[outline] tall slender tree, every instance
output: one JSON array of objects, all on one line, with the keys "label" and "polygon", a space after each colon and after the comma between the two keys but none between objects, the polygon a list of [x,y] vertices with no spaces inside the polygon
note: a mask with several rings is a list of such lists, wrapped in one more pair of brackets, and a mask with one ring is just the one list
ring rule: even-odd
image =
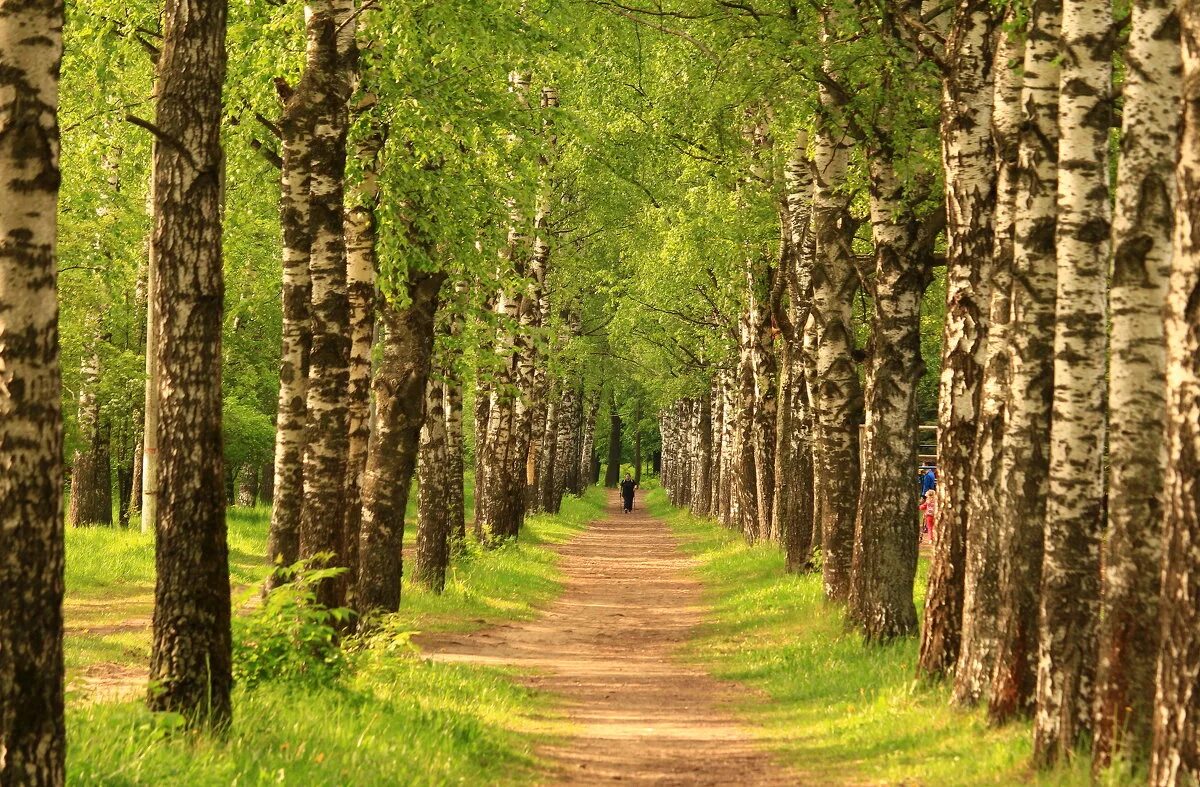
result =
[{"label": "tall slender tree", "polygon": [[158,64],[156,121],[150,127],[157,138],[154,154],[154,252],[156,259],[156,286],[150,297],[155,300],[159,343],[154,349],[159,367],[158,510],[156,525],[156,585],[148,703],[152,710],[180,712],[191,724],[223,727],[232,720],[231,607],[226,529],[222,435],[221,340],[223,299],[222,214],[224,159],[221,143],[222,91],[226,68],[226,0],[166,0],[163,16],[163,48]]},{"label": "tall slender tree", "polygon": [[1069,756],[1091,727],[1100,603],[1100,539],[1103,520],[1103,477],[1107,275],[1111,230],[1108,184],[1108,137],[1111,124],[1112,10],[1108,4],[1076,0],[1064,0],[1062,24],[1057,219],[1057,286],[1049,488],[1044,526],[1045,555],[1042,569],[1037,698],[1034,743],[1034,760],[1045,767]]},{"label": "tall slender tree", "polygon": [[1005,485],[999,500],[1000,544],[1000,584],[999,644],[992,681],[989,714],[997,722],[1032,710],[1038,648],[1038,592],[1040,586],[1049,461],[1049,433],[1053,375],[1054,307],[1056,287],[1055,244],[1058,142],[1059,42],[1062,0],[1036,0],[1031,4],[1024,60],[1024,79],[1021,98],[1024,114],[1020,137],[1011,304],[1009,385],[1006,406],[1006,426],[1001,455]]},{"label": "tall slender tree", "polygon": [[1165,344],[1162,311],[1170,271],[1180,68],[1176,4],[1151,0],[1133,2],[1129,43],[1123,55],[1129,66],[1123,89],[1123,117],[1113,231],[1113,257],[1110,292],[1109,455],[1123,459],[1110,463],[1107,532],[1104,571],[1093,761],[1098,768],[1106,767],[1117,752],[1136,762],[1147,760],[1151,738],[1154,676],[1158,638],[1158,603],[1162,541],[1154,523],[1162,520],[1162,494],[1167,451],[1160,432],[1165,414]]},{"label": "tall slender tree", "polygon": [[417,460],[419,436],[422,424],[424,393],[432,358],[436,315],[445,274],[440,271],[415,271],[409,271],[407,283],[408,305],[402,308],[386,300],[380,315],[384,334],[381,359],[372,383],[377,412],[376,425],[369,443],[363,490],[363,507],[355,608],[362,614],[397,611],[400,602],[404,521],[410,486]]},{"label": "tall slender tree", "polygon": [[[312,236],[309,256],[311,343],[303,467],[304,498],[300,521],[300,557],[327,556],[331,566],[348,566],[348,549],[345,536],[346,484],[349,443],[349,366],[351,337],[344,224],[345,177],[351,73],[346,64],[355,57],[352,1],[346,0],[314,0],[307,8],[307,60],[298,90],[312,120],[313,132],[309,149],[309,217]],[[317,599],[327,607],[343,607],[350,577],[322,580],[317,589]]]},{"label": "tall slender tree", "polygon": [[[954,700],[958,705],[973,705],[987,694],[998,644],[999,586],[999,500],[1004,488],[1000,455],[1004,437],[1009,357],[1008,343],[1019,144],[1021,73],[1017,66],[1023,57],[1024,31],[1004,31],[996,48],[993,129],[996,154],[997,188],[992,259],[988,287],[990,294],[988,330],[981,399],[970,482],[972,492],[968,500],[963,609],[960,646],[955,672]],[[1011,8],[1005,22],[1012,22],[1014,12]]]},{"label": "tall slender tree", "polygon": [[859,486],[859,446],[858,424],[862,401],[856,362],[853,355],[854,341],[850,326],[851,302],[858,287],[850,247],[849,196],[844,192],[851,148],[845,132],[822,122],[816,134],[814,160],[816,185],[814,195],[813,222],[817,254],[813,269],[813,296],[812,313],[816,354],[813,382],[816,429],[815,452],[817,505],[821,513],[824,592],[830,600],[848,600],[850,587],[854,526]]},{"label": "tall slender tree", "polygon": [[295,91],[280,79],[275,83],[285,105],[280,124],[281,140],[280,223],[282,235],[282,344],[280,362],[280,384],[277,411],[273,481],[274,497],[268,541],[268,560],[288,567],[299,559],[300,524],[303,507],[303,461],[307,420],[307,388],[312,337],[310,313],[311,281],[308,266],[312,243],[310,216],[311,171],[309,165],[313,131],[310,107],[306,93]]},{"label": "tall slender tree", "polygon": [[[863,483],[856,520],[850,614],[870,642],[884,642],[916,632],[917,620],[912,591],[917,565],[916,519],[911,515],[916,506],[916,488],[911,482],[911,469],[917,465],[917,388],[923,369],[920,353],[920,311],[924,279],[921,261],[921,226],[905,197],[903,183],[896,171],[895,153],[882,144],[868,151],[871,188],[871,216],[875,250],[875,272],[871,283],[873,304],[871,349],[867,370],[866,417],[863,446]],[[932,248],[932,236],[925,245]]]},{"label": "tall slender tree", "polygon": [[992,134],[996,15],[989,0],[959,0],[954,9],[945,47],[941,110],[941,137],[947,213],[947,300],[939,390],[938,472],[939,482],[935,548],[927,593],[918,671],[939,678],[951,672],[959,655],[963,619],[969,504],[972,494],[971,464],[975,446],[987,339],[989,271],[993,257],[993,223],[997,182]]},{"label": "tall slender tree", "polygon": [[1176,178],[1177,193],[1173,253],[1166,311],[1166,415],[1167,468],[1165,485],[1160,647],[1158,661],[1153,740],[1149,783],[1155,787],[1200,783],[1200,555],[1200,447],[1200,420],[1197,416],[1200,388],[1200,223],[1200,4],[1189,0],[1179,5],[1182,64],[1182,120]]},{"label": "tall slender tree", "polygon": [[6,98],[0,105],[0,467],[0,530],[5,536],[0,565],[0,783],[54,787],[65,782],[66,737],[64,728],[62,615],[64,561],[62,511],[63,477],[57,287],[57,214],[59,183],[58,77],[62,54],[63,3],[59,0],[0,3],[0,86]]}]

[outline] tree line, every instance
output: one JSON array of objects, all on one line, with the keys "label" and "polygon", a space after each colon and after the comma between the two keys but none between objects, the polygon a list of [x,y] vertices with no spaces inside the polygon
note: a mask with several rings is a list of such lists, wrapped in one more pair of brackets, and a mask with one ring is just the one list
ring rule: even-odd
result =
[{"label": "tree line", "polygon": [[[1188,197],[1194,158],[1194,7],[1135,1],[1126,14],[1105,3],[1040,0],[1005,7],[965,0],[948,6],[905,4],[824,8],[811,139],[801,135],[769,177],[778,209],[778,254],[746,262],[747,300],[730,319],[730,361],[661,414],[665,482],[675,502],[784,548],[789,571],[821,571],[828,600],[845,603],[848,618],[870,643],[920,634],[920,676],[951,681],[956,705],[984,705],[993,724],[1032,715],[1035,763],[1045,768],[1089,746],[1097,773],[1115,764],[1149,771],[1152,784],[1188,783],[1200,773],[1194,716],[1196,584],[1194,458],[1196,268]],[[920,300],[932,269],[945,265],[945,300],[937,416],[939,491],[936,543],[920,632],[912,595],[917,565],[917,485]],[[938,129],[939,155],[912,162],[913,118],[863,99],[880,78],[894,103],[902,90],[889,81],[929,66],[923,119]],[[882,75],[855,74],[838,55],[873,29],[886,50]],[[870,298],[870,334],[857,345],[850,314],[860,292]],[[941,194],[929,189],[920,167],[940,169]]]},{"label": "tree line", "polygon": [[[232,720],[231,607],[225,515],[238,477],[240,502],[273,501],[267,559],[280,568],[267,587],[289,580],[294,565],[339,569],[316,585],[320,605],[357,611],[349,629],[396,610],[400,602],[405,512],[414,477],[419,489],[413,579],[440,592],[452,552],[465,539],[464,470],[473,447],[476,486],[474,536],[487,547],[518,537],[528,511],[557,511],[563,496],[595,482],[595,435],[603,388],[567,350],[596,312],[555,281],[556,215],[570,199],[557,175],[554,68],[526,51],[542,19],[504,2],[477,8],[412,5],[386,10],[339,0],[231,11],[223,0],[176,0],[117,19],[104,0],[81,8],[82,21],[65,36],[61,1],[0,8],[7,100],[2,111],[5,251],[0,283],[5,549],[0,649],[0,782],[55,785],[64,781],[62,613],[64,520],[77,527],[134,520],[155,535],[156,579],[148,706],[180,714],[190,726],[222,730]],[[82,88],[83,63],[111,61],[116,74],[142,79],[143,98],[125,103]],[[113,133],[97,179],[82,187],[70,177],[90,178],[80,154],[101,130]],[[79,269],[89,274],[85,298],[62,292],[67,335],[59,337],[59,281]],[[253,194],[267,178],[279,184],[273,218]],[[81,358],[75,385],[63,385],[62,351]],[[274,227],[279,241],[241,246],[242,234]],[[128,196],[131,172],[146,176],[142,206]],[[80,145],[71,152],[79,173],[63,170],[62,138]],[[66,67],[64,102],[71,124],[59,122],[59,74]],[[473,435],[464,434],[465,402],[473,408]],[[263,352],[260,339],[274,332],[278,346]],[[115,293],[132,283],[136,298],[122,301]],[[303,57],[271,57],[295,44]],[[498,28],[480,10],[505,16]],[[64,463],[64,437],[76,445]]]}]

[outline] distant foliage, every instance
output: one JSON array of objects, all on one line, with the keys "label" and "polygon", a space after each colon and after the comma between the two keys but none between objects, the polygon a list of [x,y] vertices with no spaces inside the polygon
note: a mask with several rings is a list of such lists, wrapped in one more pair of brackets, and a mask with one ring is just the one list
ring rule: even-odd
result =
[{"label": "distant foliage", "polygon": [[340,647],[336,625],[349,617],[353,612],[344,608],[329,609],[316,602],[314,585],[343,573],[344,569],[317,569],[311,567],[329,559],[329,555],[319,555],[279,570],[288,581],[266,593],[261,607],[249,614],[234,617],[234,679],[245,689],[262,683],[282,681],[321,684],[336,679],[346,670],[347,657]]},{"label": "distant foliage", "polygon": [[255,407],[247,405],[237,398],[227,397],[223,404],[223,435],[226,461],[229,467],[264,464],[271,460],[274,443],[275,430],[270,418]]}]

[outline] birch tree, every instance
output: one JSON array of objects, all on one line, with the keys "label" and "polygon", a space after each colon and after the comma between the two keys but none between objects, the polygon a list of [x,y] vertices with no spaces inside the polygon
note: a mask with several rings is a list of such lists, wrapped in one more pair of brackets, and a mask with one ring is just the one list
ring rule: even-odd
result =
[{"label": "birch tree", "polygon": [[273,486],[274,497],[268,543],[268,558],[274,563],[289,567],[299,559],[300,520],[303,507],[303,460],[307,419],[307,386],[311,345],[311,322],[309,317],[311,286],[308,265],[311,250],[310,205],[311,170],[308,166],[313,129],[306,95],[280,81],[276,84],[285,105],[280,123],[281,141],[280,223],[282,236],[282,340]]},{"label": "birch tree", "polygon": [[1057,287],[1053,377],[1054,383],[1048,494],[1044,527],[1045,554],[1042,569],[1037,698],[1034,738],[1034,761],[1044,767],[1069,756],[1091,725],[1099,617],[1100,539],[1103,517],[1103,478],[1107,271],[1111,232],[1108,186],[1108,137],[1111,124],[1112,12],[1108,3],[1064,0],[1062,20],[1057,215]]},{"label": "birch tree", "polygon": [[940,126],[946,197],[947,298],[939,388],[938,474],[939,481],[935,547],[926,599],[918,671],[938,678],[952,671],[959,654],[963,621],[969,505],[973,494],[971,462],[975,446],[987,340],[989,276],[993,252],[993,218],[996,196],[996,174],[992,133],[996,17],[990,3],[983,0],[961,0],[955,6],[945,47]]},{"label": "birch tree", "polygon": [[[997,176],[993,252],[988,288],[990,294],[988,328],[979,417],[970,480],[972,492],[967,502],[967,529],[961,639],[955,672],[954,701],[960,705],[973,705],[987,695],[998,644],[999,586],[999,524],[997,519],[1004,482],[1000,457],[1004,438],[1005,410],[1008,388],[1010,297],[1011,291],[1019,145],[1021,73],[1017,66],[1023,59],[1024,31],[1002,31],[995,53],[993,130]],[[1013,21],[1011,9],[1005,23]]]},{"label": "birch tree", "polygon": [[67,744],[64,726],[62,615],[64,561],[62,511],[63,480],[57,287],[57,214],[59,183],[58,75],[62,57],[63,4],[57,1],[0,3],[0,84],[6,97],[0,106],[0,381],[0,528],[5,546],[0,561],[0,700],[0,784],[63,785]]},{"label": "birch tree", "polygon": [[849,161],[849,145],[845,132],[824,123],[818,127],[814,151],[815,183],[813,224],[817,247],[813,275],[812,317],[814,322],[816,347],[814,410],[817,424],[815,450],[816,475],[822,480],[815,489],[821,516],[824,588],[827,599],[844,601],[849,598],[854,534],[859,484],[858,414],[861,408],[861,391],[853,353],[854,343],[849,323],[851,301],[857,289],[857,279],[851,258],[848,205],[844,187]]},{"label": "birch tree", "polygon": [[1110,292],[1109,455],[1123,459],[1110,465],[1107,506],[1108,520],[1101,605],[1100,640],[1094,744],[1094,764],[1102,769],[1118,752],[1139,763],[1147,760],[1151,734],[1154,675],[1158,638],[1158,601],[1162,542],[1156,525],[1163,515],[1162,490],[1167,453],[1160,431],[1165,415],[1165,343],[1162,313],[1170,272],[1180,67],[1177,14],[1173,3],[1140,1],[1133,3],[1129,43],[1123,54],[1128,67],[1123,89],[1123,116],[1113,232],[1113,257]]},{"label": "birch tree", "polygon": [[917,505],[916,488],[911,482],[911,469],[917,465],[917,427],[916,390],[923,368],[920,353],[920,309],[924,277],[917,256],[920,252],[920,224],[906,203],[903,184],[896,173],[894,154],[884,142],[868,151],[871,188],[871,216],[875,253],[871,350],[867,370],[862,488],[856,517],[849,615],[870,642],[885,642],[915,633],[918,621],[911,594],[917,566],[916,521],[912,514]]},{"label": "birch tree", "polygon": [[989,717],[998,722],[1032,710],[1038,648],[1038,591],[1040,584],[1049,459],[1049,424],[1052,393],[1055,286],[1055,244],[1057,173],[1060,0],[1036,0],[1031,6],[1024,58],[1024,78],[1021,98],[1024,114],[1020,135],[1014,234],[1013,282],[1009,331],[1010,360],[1005,430],[1001,455],[1004,490],[999,498],[1000,552],[998,648],[989,701]]},{"label": "birch tree", "polygon": [[419,436],[422,424],[425,389],[432,359],[435,323],[445,272],[409,271],[406,284],[407,306],[387,300],[379,313],[384,333],[381,359],[371,385],[377,410],[376,425],[370,439],[363,486],[363,506],[355,607],[363,616],[378,612],[394,612],[400,606],[404,520],[412,477],[417,461]]},{"label": "birch tree", "polygon": [[[362,169],[358,182],[353,184],[347,195],[347,208],[343,219],[347,261],[347,292],[350,321],[350,346],[348,371],[347,420],[348,432],[345,521],[342,536],[345,552],[345,564],[351,577],[357,574],[358,544],[362,510],[361,491],[369,441],[371,405],[370,394],[371,371],[375,329],[376,279],[378,269],[376,208],[379,198],[378,161],[384,141],[382,131],[372,124],[355,146],[355,154]],[[358,102],[368,106],[377,99],[369,93]]]},{"label": "birch tree", "polygon": [[[309,149],[309,217],[312,236],[308,265],[311,287],[309,312],[312,336],[306,406],[307,414],[303,460],[304,499],[300,522],[300,557],[330,555],[333,567],[348,565],[344,531],[349,442],[348,405],[350,326],[344,223],[345,176],[351,73],[348,64],[354,56],[353,4],[346,0],[315,0],[307,9],[307,60],[298,91],[312,117],[313,132]],[[322,581],[317,588],[317,600],[329,608],[344,606],[347,590],[347,576]]]},{"label": "birch tree", "polygon": [[1190,1],[1179,4],[1182,66],[1182,117],[1176,175],[1175,230],[1166,309],[1166,473],[1163,500],[1163,536],[1162,591],[1160,599],[1160,637],[1149,783],[1155,787],[1200,782],[1200,614],[1200,489],[1195,482],[1200,473],[1200,323],[1196,304],[1200,301],[1200,246],[1196,223],[1200,214],[1200,4]]},{"label": "birch tree", "polygon": [[231,610],[222,447],[221,337],[224,288],[222,258],[222,192],[224,185],[224,157],[221,145],[222,90],[226,69],[226,0],[166,0],[163,16],[163,48],[158,64],[156,121],[150,127],[158,140],[154,152],[154,235],[156,287],[150,295],[156,302],[158,345],[154,347],[159,371],[158,508],[156,526],[156,581],[148,704],[152,710],[179,712],[193,725],[227,726],[232,718]]},{"label": "birch tree", "polygon": [[446,438],[446,384],[440,369],[435,369],[426,382],[424,398],[424,424],[421,429],[418,457],[418,511],[414,574],[416,581],[438,593],[444,589],[449,558],[450,519],[446,496],[448,485],[448,462]]}]

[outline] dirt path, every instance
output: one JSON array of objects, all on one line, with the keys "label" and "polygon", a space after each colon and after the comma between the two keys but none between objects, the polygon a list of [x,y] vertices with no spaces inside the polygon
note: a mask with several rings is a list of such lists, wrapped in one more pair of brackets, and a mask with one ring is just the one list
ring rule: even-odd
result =
[{"label": "dirt path", "polygon": [[417,638],[426,653],[439,660],[516,666],[530,673],[529,683],[560,697],[576,735],[539,751],[551,764],[550,780],[562,784],[591,784],[611,782],[704,785],[730,784],[753,785],[795,784],[801,781],[764,754],[761,740],[737,723],[729,706],[746,692],[735,684],[720,682],[682,660],[679,652],[705,614],[699,583],[689,574],[689,562],[666,524],[641,512],[622,514],[615,494],[609,502],[609,517],[593,525],[562,548],[566,592],[537,619],[467,634]]}]

